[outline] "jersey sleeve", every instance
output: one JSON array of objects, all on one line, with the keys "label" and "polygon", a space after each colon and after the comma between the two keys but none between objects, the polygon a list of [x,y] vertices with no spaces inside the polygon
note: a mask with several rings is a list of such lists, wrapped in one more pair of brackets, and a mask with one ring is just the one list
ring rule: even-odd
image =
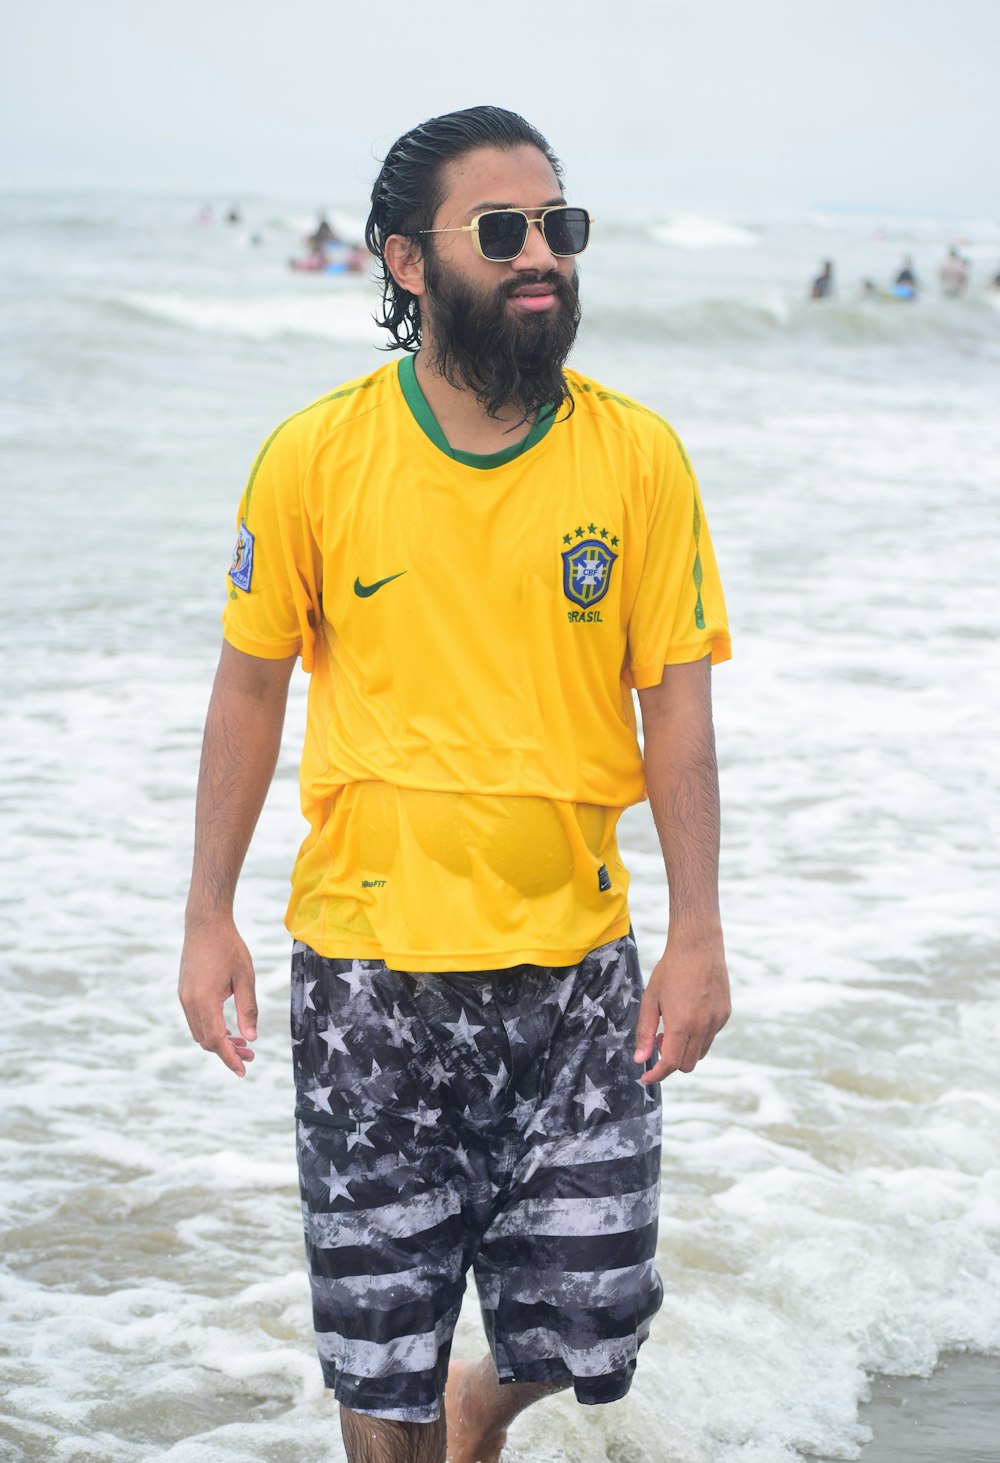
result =
[{"label": "jersey sleeve", "polygon": [[666,665],[691,663],[710,654],[713,665],[731,658],[731,643],[722,585],[696,478],[681,442],[664,423],[664,437],[653,467],[651,487],[646,503],[646,536],[640,582],[629,619],[627,671],[636,690],[660,684]]},{"label": "jersey sleeve", "polygon": [[237,521],[237,544],[227,578],[227,600],[223,615],[224,639],[242,652],[266,659],[279,659],[300,653],[305,671],[312,670],[316,634],[321,621],[322,561],[304,501],[301,453],[294,433],[286,424],[269,437],[256,460],[240,503]]}]

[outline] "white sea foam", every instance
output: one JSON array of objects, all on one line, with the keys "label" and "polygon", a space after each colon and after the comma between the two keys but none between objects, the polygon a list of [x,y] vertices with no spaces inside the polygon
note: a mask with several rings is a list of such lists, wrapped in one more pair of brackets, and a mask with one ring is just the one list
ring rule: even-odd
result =
[{"label": "white sea foam", "polygon": [[696,214],[680,214],[650,228],[651,235],[657,242],[687,250],[743,249],[757,246],[761,242],[757,230],[727,220]]},{"label": "white sea foam", "polygon": [[173,292],[129,291],[110,297],[112,302],[146,316],[204,333],[223,334],[258,341],[290,336],[306,336],[368,346],[377,341],[377,330],[372,320],[374,299],[369,291],[353,282],[345,283],[340,275],[301,279],[301,293],[242,299],[191,296]]}]

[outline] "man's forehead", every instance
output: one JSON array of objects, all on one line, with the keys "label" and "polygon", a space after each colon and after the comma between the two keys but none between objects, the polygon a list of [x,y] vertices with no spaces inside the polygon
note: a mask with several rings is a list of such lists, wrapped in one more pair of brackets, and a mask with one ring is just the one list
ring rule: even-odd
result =
[{"label": "man's forehead", "polygon": [[510,149],[484,148],[474,149],[447,163],[443,171],[442,211],[470,213],[484,207],[519,206],[541,207],[562,201],[562,190],[551,164],[545,154],[533,146],[525,145]]}]

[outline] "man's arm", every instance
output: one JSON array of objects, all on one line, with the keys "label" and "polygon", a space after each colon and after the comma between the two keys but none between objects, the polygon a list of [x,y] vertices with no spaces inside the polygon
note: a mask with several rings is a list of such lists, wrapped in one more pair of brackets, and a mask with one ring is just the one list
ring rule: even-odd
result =
[{"label": "man's arm", "polygon": [[[213,1051],[238,1076],[245,1075],[245,1063],[255,1056],[246,1043],[256,1040],[255,978],[251,957],[233,922],[233,903],[238,877],[276,766],[284,719],[288,684],[297,657],[271,661],[247,655],[224,643],[206,721],[197,798],[194,863],[185,923],[185,938],[180,967],[179,994],[193,1037],[207,1050]],[[233,1037],[224,1025],[223,1005],[234,994],[240,1036]]]},{"label": "man's arm", "polygon": [[657,1063],[641,1080],[645,1083],[657,1082],[678,1069],[689,1073],[708,1050],[731,1012],[718,897],[718,865],[720,820],[718,779],[712,718],[710,657],[697,662],[666,667],[660,685],[639,691],[643,727],[645,776],[653,816],[664,857],[670,895],[669,929],[666,950],[652,972],[642,1000],[636,1036],[635,1061],[645,1063],[655,1050],[657,1026],[662,1016],[663,1032]]}]

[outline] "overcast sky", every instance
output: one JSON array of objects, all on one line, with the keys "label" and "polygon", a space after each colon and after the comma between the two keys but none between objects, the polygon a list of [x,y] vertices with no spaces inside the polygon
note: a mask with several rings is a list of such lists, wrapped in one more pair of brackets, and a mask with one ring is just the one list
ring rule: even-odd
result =
[{"label": "overcast sky", "polygon": [[395,136],[428,115],[484,101],[511,106],[539,126],[566,160],[570,191],[596,205],[600,197],[647,197],[654,210],[696,207],[756,211],[837,206],[1000,217],[997,151],[1000,134],[1000,0],[575,0],[575,4],[438,0],[176,0],[147,6],[139,0],[0,0],[0,187],[136,187],[180,189],[213,197],[273,191],[311,203],[364,201],[374,166]]}]

